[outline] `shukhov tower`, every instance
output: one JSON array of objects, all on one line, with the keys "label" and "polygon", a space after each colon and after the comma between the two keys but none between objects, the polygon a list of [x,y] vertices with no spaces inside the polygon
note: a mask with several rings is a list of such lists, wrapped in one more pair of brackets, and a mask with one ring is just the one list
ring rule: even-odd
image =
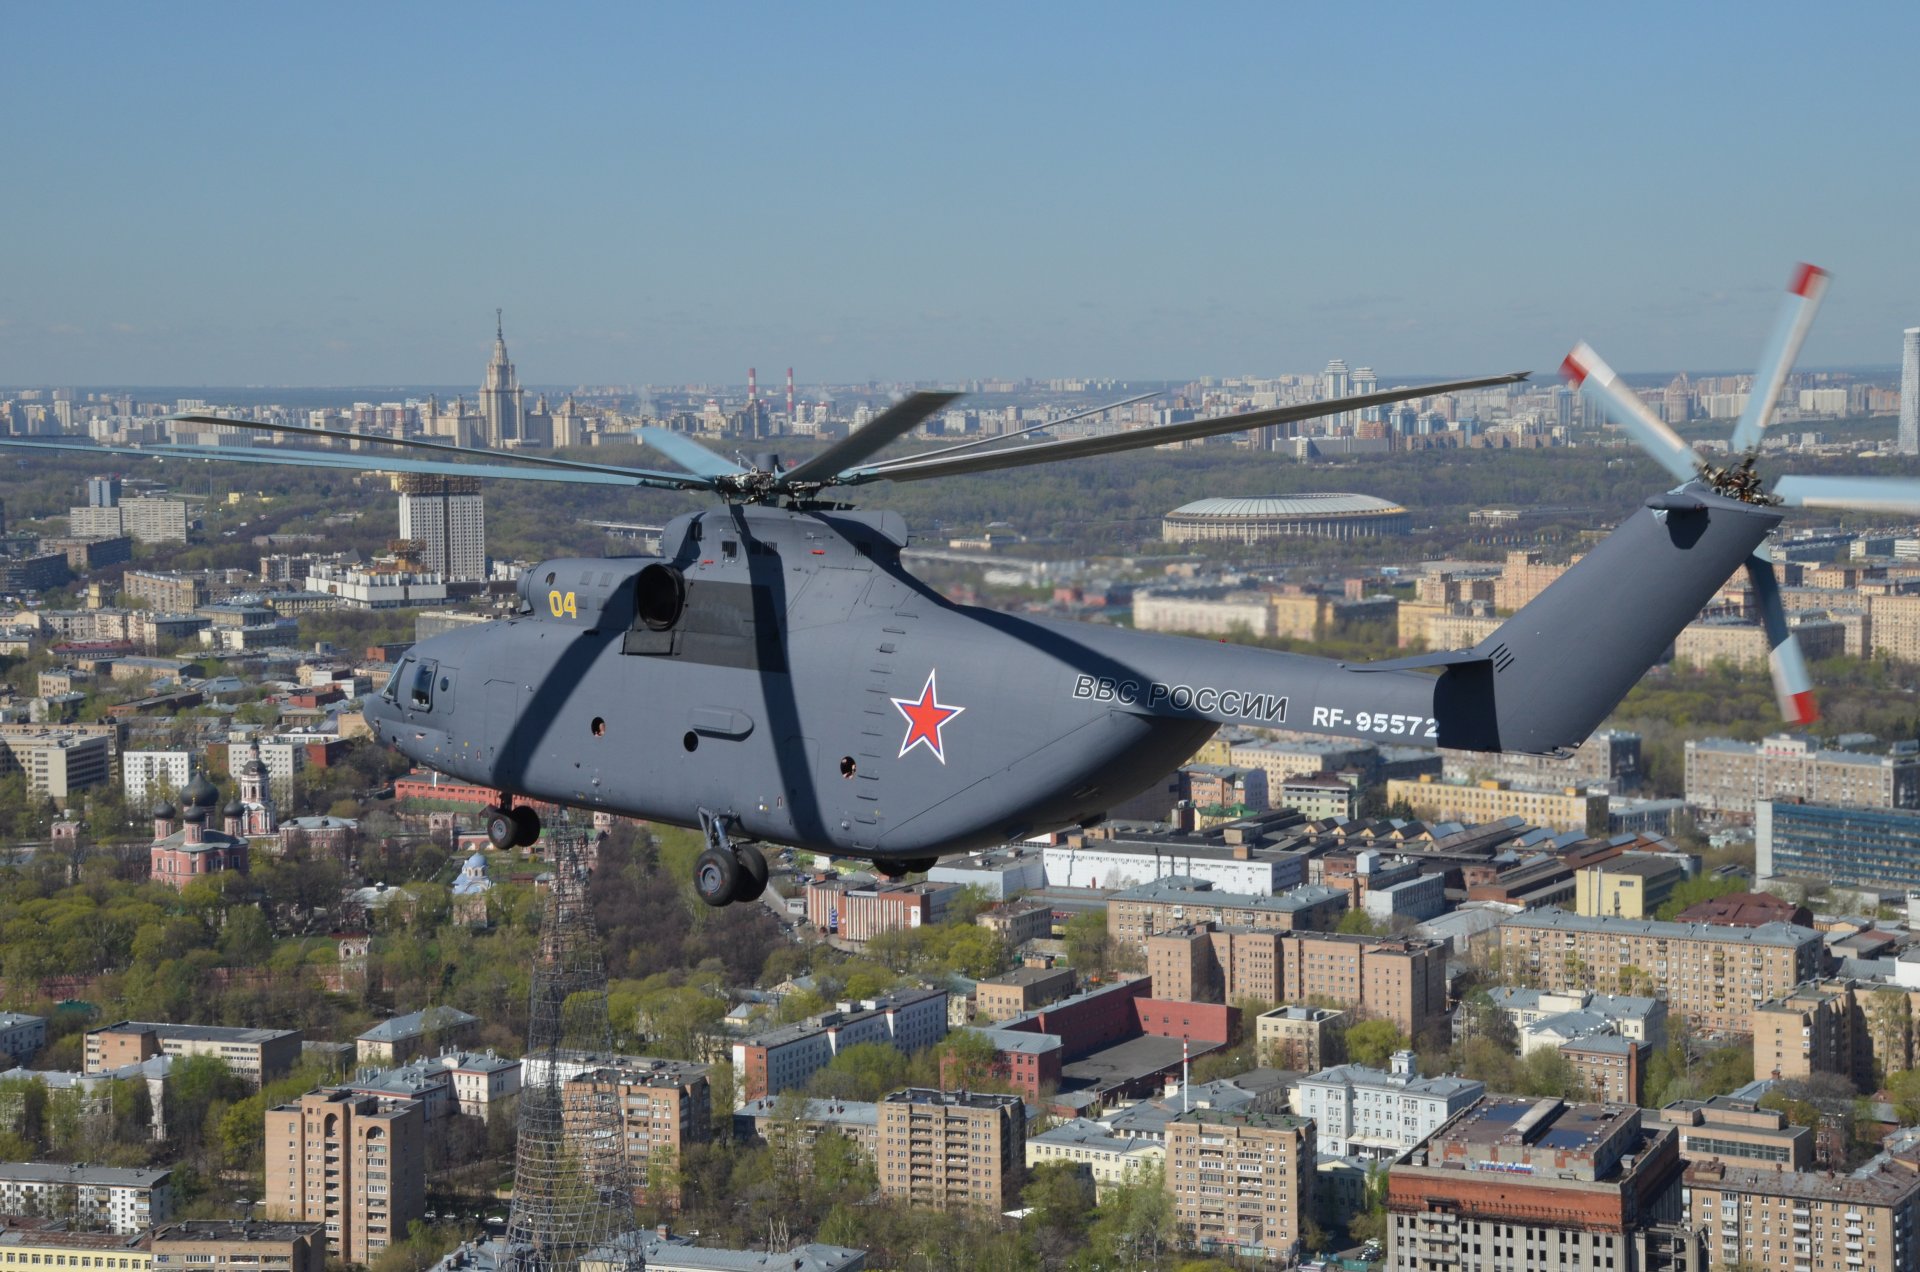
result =
[{"label": "shukhov tower", "polygon": [[517,1119],[518,1142],[507,1232],[507,1272],[572,1272],[582,1255],[632,1228],[631,1198],[618,1103],[607,1084],[568,1080],[599,1065],[610,1052],[606,975],[586,896],[586,850],[589,834],[560,816],[547,832],[552,845],[553,883],[547,899],[532,982],[529,1033]]}]

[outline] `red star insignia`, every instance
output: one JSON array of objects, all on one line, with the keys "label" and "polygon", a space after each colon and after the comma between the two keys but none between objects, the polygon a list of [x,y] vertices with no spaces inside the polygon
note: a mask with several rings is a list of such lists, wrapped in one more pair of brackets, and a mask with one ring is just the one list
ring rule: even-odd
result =
[{"label": "red star insignia", "polygon": [[944,765],[942,729],[946,722],[965,711],[964,707],[942,704],[938,700],[935,671],[931,670],[918,699],[892,698],[892,702],[908,722],[908,728],[899,752],[902,758],[916,746],[923,745]]}]

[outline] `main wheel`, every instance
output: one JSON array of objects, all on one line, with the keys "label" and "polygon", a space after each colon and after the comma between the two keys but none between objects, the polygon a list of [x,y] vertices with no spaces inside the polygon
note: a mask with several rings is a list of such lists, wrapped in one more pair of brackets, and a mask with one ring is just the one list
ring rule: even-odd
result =
[{"label": "main wheel", "polygon": [[739,844],[735,850],[741,872],[737,892],[733,900],[747,902],[758,900],[764,892],[768,877],[768,864],[761,850],[751,844]]},{"label": "main wheel", "polygon": [[907,860],[903,863],[909,873],[927,873],[937,866],[939,858],[935,857],[925,857]]},{"label": "main wheel", "polygon": [[888,879],[896,881],[905,877],[910,871],[911,867],[909,863],[901,860],[877,860],[872,863],[875,871]]},{"label": "main wheel", "polygon": [[509,811],[514,827],[514,845],[523,848],[532,847],[539,839],[541,832],[541,821],[536,811],[530,805],[518,805]]},{"label": "main wheel", "polygon": [[702,853],[695,863],[694,884],[700,899],[709,906],[718,907],[725,906],[735,899],[743,873],[735,856],[731,853],[709,848]]},{"label": "main wheel", "polygon": [[485,825],[485,832],[491,846],[500,851],[509,850],[515,846],[518,830],[513,814],[509,811],[498,808],[488,808],[486,812]]}]

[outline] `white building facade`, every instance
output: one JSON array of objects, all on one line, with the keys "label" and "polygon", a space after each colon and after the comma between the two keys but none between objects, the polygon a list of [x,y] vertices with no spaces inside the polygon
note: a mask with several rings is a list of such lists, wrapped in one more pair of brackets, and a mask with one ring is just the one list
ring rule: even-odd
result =
[{"label": "white building facade", "polygon": [[1361,1065],[1339,1065],[1301,1079],[1290,1095],[1293,1112],[1315,1121],[1318,1152],[1346,1157],[1391,1159],[1436,1131],[1444,1122],[1485,1094],[1485,1083],[1460,1077],[1421,1078],[1415,1075],[1412,1052],[1402,1051],[1394,1055],[1389,1073]]}]

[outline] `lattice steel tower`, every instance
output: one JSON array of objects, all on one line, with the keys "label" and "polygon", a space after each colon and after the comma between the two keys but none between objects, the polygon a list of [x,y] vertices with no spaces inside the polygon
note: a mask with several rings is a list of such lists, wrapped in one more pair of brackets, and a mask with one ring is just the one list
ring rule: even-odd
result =
[{"label": "lattice steel tower", "polygon": [[553,883],[546,902],[532,984],[530,1022],[517,1119],[518,1138],[512,1202],[508,1218],[506,1272],[573,1272],[582,1256],[632,1228],[632,1205],[620,1112],[614,1094],[603,1084],[567,1080],[601,1065],[611,1049],[605,970],[586,895],[588,830],[577,827],[563,813],[551,821],[546,835],[552,846]]}]

